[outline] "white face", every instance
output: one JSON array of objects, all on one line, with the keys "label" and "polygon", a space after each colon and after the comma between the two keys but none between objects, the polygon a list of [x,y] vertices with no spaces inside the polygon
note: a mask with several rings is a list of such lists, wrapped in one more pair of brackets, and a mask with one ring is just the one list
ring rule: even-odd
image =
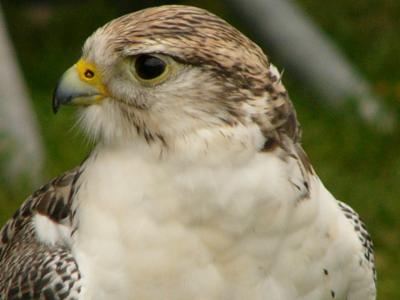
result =
[{"label": "white face", "polygon": [[104,84],[109,95],[98,105],[88,106],[82,110],[82,123],[89,134],[108,140],[116,138],[130,139],[139,136],[149,140],[156,139],[158,134],[166,139],[175,136],[188,134],[198,128],[208,127],[223,123],[217,118],[219,109],[218,98],[222,93],[221,88],[213,83],[213,79],[208,73],[204,73],[198,68],[178,63],[168,56],[144,56],[151,59],[163,61],[168,70],[157,78],[150,80],[143,80],[135,68],[135,60],[142,59],[143,54],[125,59],[114,65],[104,79]]},{"label": "white face", "polygon": [[[129,45],[116,55],[113,49],[107,47],[109,42],[100,29],[86,41],[84,48],[82,58],[72,72],[76,73],[89,87],[101,90],[101,99],[95,99],[92,103],[85,101],[78,104],[86,104],[80,111],[80,122],[90,138],[108,143],[117,140],[131,140],[137,138],[143,138],[149,142],[159,139],[168,140],[174,137],[189,135],[198,129],[207,128],[217,128],[233,122],[232,117],[227,109],[231,109],[224,100],[227,95],[224,91],[225,83],[210,70],[178,61],[168,54],[159,54],[160,46],[150,46],[144,50],[139,50]],[[86,75],[92,76],[96,78],[86,78]]]}]

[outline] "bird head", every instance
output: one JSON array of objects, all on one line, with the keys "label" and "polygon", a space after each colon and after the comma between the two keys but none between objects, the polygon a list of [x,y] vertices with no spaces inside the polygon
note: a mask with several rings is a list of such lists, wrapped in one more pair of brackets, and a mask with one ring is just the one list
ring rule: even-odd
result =
[{"label": "bird head", "polygon": [[175,138],[195,134],[200,130],[219,130],[223,128],[255,125],[262,134],[269,136],[279,132],[296,139],[298,126],[293,108],[286,91],[280,80],[280,75],[258,46],[222,19],[200,8],[172,5],[147,9],[123,16],[108,23],[93,33],[85,42],[81,59],[63,74],[54,94],[53,108],[56,113],[61,105],[68,104],[80,106],[82,124],[90,136],[105,142],[142,139],[148,143],[159,142],[166,145]]}]

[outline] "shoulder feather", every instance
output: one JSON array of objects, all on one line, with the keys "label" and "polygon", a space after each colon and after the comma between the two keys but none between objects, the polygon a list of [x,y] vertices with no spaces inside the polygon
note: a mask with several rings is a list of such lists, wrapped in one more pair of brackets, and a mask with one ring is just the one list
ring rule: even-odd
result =
[{"label": "shoulder feather", "polygon": [[70,250],[68,243],[61,242],[47,243],[40,238],[40,233],[35,218],[40,217],[49,221],[47,226],[62,226],[68,228],[71,236],[76,225],[75,219],[74,196],[77,189],[77,180],[81,173],[80,168],[76,168],[56,178],[40,188],[27,199],[0,231],[0,299],[77,299],[81,289],[80,284],[80,274],[78,266]]}]

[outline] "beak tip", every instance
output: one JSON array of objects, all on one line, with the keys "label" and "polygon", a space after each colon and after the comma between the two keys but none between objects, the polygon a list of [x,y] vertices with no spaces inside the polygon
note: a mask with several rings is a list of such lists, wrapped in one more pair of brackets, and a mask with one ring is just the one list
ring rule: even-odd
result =
[{"label": "beak tip", "polygon": [[60,102],[58,97],[57,96],[57,90],[55,90],[54,94],[53,92],[52,105],[52,109],[54,114],[56,114],[58,111],[60,106]]},{"label": "beak tip", "polygon": [[76,65],[74,65],[65,72],[61,77],[53,93],[52,102],[52,110],[55,115],[63,105],[71,104],[74,105],[82,105],[91,104],[95,102],[97,96],[101,94],[99,90],[95,85],[85,82],[80,79]]}]

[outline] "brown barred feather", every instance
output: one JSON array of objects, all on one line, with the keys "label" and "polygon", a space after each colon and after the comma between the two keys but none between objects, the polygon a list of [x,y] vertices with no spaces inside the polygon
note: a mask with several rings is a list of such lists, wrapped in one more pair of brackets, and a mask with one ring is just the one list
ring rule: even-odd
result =
[{"label": "brown barred feather", "polygon": [[72,227],[77,225],[73,217],[73,199],[76,182],[82,172],[79,167],[56,178],[36,191],[23,203],[21,207],[5,225],[0,232],[0,299],[66,299],[70,300],[75,299],[81,290],[79,269],[67,245],[47,245],[39,241],[33,227],[33,217],[37,214],[45,215],[54,222]]}]

